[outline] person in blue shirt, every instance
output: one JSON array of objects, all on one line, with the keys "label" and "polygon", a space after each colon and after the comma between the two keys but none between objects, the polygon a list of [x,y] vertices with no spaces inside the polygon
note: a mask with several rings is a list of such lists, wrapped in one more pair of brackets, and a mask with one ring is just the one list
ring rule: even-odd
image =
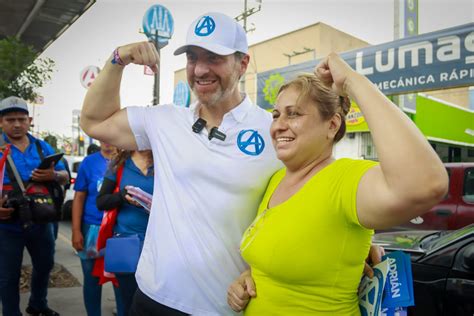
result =
[{"label": "person in blue shirt", "polygon": [[[5,202],[14,195],[18,196],[19,192],[13,192],[12,181],[5,171],[4,179],[3,196],[0,196],[0,299],[4,316],[14,316],[21,315],[19,304],[20,300],[19,285],[23,254],[25,246],[30,254],[33,270],[31,284],[31,293],[26,311],[28,315],[45,316],[55,316],[59,314],[48,307],[47,302],[47,288],[50,273],[54,265],[54,250],[55,246],[52,223],[27,225],[19,215],[18,211],[11,207],[6,207]],[[37,139],[28,133],[32,120],[29,116],[27,103],[22,99],[12,96],[0,101],[0,122],[4,135],[0,135],[2,143],[10,144],[10,154],[14,164],[21,178],[25,183],[31,180],[38,182],[48,182],[55,181],[62,185],[70,180],[62,162],[41,170],[37,168],[41,161],[39,150],[36,144],[38,141],[44,157],[54,153],[53,148],[42,140]]]},{"label": "person in blue shirt", "polygon": [[[95,263],[95,257],[87,257],[84,253],[84,240],[87,239],[88,233],[97,232],[102,220],[103,214],[96,206],[96,198],[102,184],[104,174],[110,161],[116,155],[116,148],[105,143],[100,143],[101,150],[84,158],[79,168],[74,187],[75,193],[72,208],[72,245],[75,250],[79,252],[84,277],[83,284],[83,295],[85,307],[88,316],[101,316],[101,301],[102,287],[99,283],[99,279],[91,274]],[[123,316],[121,300],[117,289],[114,287],[118,315]]]},{"label": "person in blue shirt", "polygon": [[[143,241],[145,236],[149,214],[142,207],[132,200],[125,187],[130,186],[138,187],[149,194],[153,194],[154,176],[153,158],[151,150],[139,151],[132,151],[122,150],[112,162],[110,167],[106,174],[99,194],[97,197],[97,208],[106,210],[117,208],[118,212],[117,219],[113,229],[114,235],[128,236],[136,234]],[[138,287],[135,278],[134,273],[114,273],[118,281],[124,307],[125,316],[129,314],[134,295]],[[117,183],[117,169],[123,165],[123,171],[118,193],[113,193]]]}]

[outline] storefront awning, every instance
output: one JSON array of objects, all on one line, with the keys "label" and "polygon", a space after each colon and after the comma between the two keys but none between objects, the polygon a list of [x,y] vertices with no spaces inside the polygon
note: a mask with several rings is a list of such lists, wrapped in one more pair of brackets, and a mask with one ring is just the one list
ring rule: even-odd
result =
[{"label": "storefront awning", "polygon": [[25,43],[34,47],[38,54],[42,52],[55,40],[86,11],[97,1],[95,0],[0,0],[0,39],[10,36],[16,37]]}]

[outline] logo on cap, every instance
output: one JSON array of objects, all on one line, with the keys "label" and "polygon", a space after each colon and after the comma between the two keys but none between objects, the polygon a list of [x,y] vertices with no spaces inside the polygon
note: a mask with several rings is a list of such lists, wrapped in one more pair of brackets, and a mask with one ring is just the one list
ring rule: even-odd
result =
[{"label": "logo on cap", "polygon": [[215,29],[215,21],[209,16],[203,16],[197,23],[195,29],[195,34],[198,36],[207,36],[211,34]]}]

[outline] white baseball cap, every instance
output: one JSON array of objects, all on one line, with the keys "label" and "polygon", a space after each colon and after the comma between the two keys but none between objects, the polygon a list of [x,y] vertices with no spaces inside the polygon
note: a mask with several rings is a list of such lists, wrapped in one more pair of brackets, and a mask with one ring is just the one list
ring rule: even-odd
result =
[{"label": "white baseball cap", "polygon": [[248,50],[247,38],[243,27],[232,18],[224,14],[212,12],[200,16],[189,27],[186,40],[186,44],[175,50],[174,55],[179,55],[186,52],[189,46],[197,46],[222,56],[233,54],[237,51],[247,54]]},{"label": "white baseball cap", "polygon": [[0,103],[0,114],[3,114],[9,112],[16,111],[20,111],[25,112],[29,114],[27,102],[22,99],[15,96],[10,96],[10,97],[3,99]]}]

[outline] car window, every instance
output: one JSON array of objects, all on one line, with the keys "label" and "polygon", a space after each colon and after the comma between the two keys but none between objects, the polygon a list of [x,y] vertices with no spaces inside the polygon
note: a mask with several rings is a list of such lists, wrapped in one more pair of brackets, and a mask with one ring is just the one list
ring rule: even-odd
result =
[{"label": "car window", "polygon": [[474,203],[474,168],[467,168],[465,171],[464,181],[463,196],[464,201],[472,203]]}]

